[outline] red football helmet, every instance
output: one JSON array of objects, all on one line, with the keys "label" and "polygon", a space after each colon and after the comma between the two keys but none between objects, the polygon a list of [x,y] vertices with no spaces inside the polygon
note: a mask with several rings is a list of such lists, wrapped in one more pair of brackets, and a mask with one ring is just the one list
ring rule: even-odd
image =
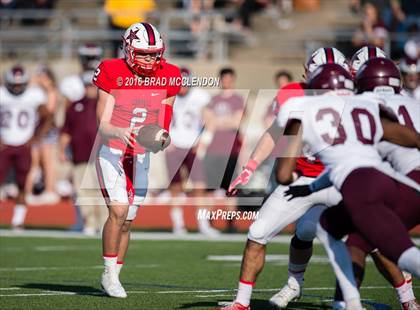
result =
[{"label": "red football helmet", "polygon": [[23,67],[19,65],[16,65],[11,68],[5,72],[4,76],[5,86],[8,90],[11,93],[15,95],[19,95],[23,93],[25,90],[28,84],[29,80],[29,76]]},{"label": "red football helmet", "polygon": [[309,75],[308,80],[308,87],[314,91],[322,89],[323,90],[344,90],[353,91],[354,88],[351,74],[344,68],[338,64],[326,64],[320,66],[313,72]]},{"label": "red football helmet", "polygon": [[[135,23],[126,30],[123,36],[123,48],[127,64],[138,74],[142,76],[152,76],[164,60],[163,55],[165,48],[164,43],[160,34],[154,26],[148,23]],[[144,56],[139,59],[139,54]]]},{"label": "red football helmet", "polygon": [[355,83],[356,91],[358,94],[366,91],[370,91],[388,93],[399,93],[401,89],[401,76],[399,71],[397,67],[392,60],[384,58],[373,58],[364,63],[357,73],[355,77]]}]

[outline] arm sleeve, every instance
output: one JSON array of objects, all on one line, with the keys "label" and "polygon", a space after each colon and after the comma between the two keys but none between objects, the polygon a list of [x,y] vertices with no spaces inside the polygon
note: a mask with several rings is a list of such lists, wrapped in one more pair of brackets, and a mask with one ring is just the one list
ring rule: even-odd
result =
[{"label": "arm sleeve", "polygon": [[94,85],[108,93],[110,93],[113,88],[113,83],[111,78],[107,70],[107,68],[104,62],[102,62],[95,71],[94,75],[92,80]]},{"label": "arm sleeve", "polygon": [[329,169],[325,169],[309,186],[309,187],[312,192],[316,192],[329,187],[333,185],[329,178],[330,174],[330,170]]}]

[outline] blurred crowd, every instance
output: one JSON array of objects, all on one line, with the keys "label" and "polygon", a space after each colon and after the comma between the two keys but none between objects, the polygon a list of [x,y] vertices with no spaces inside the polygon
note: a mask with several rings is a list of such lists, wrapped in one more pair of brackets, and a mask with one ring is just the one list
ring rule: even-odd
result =
[{"label": "blurred crowd", "polygon": [[354,33],[352,41],[355,49],[367,44],[375,45],[384,49],[387,42],[390,42],[391,57],[397,59],[407,56],[414,59],[417,58],[420,50],[420,1],[416,0],[350,0],[350,8],[353,13],[361,17],[361,25]]}]

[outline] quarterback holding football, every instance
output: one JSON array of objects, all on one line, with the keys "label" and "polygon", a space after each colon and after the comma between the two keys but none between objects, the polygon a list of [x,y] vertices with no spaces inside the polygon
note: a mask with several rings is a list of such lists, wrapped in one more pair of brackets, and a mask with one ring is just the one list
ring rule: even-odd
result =
[{"label": "quarterback holding football", "polygon": [[170,142],[168,131],[172,116],[172,110],[175,99],[181,85],[171,85],[164,83],[147,83],[143,81],[167,81],[180,80],[180,71],[178,67],[166,62],[163,56],[165,48],[161,35],[155,27],[148,23],[135,23],[126,30],[123,36],[123,44],[124,58],[103,60],[95,72],[93,82],[98,88],[97,116],[99,124],[99,134],[101,141],[96,162],[99,183],[109,211],[109,215],[103,229],[103,254],[105,269],[102,275],[101,284],[106,294],[112,297],[125,298],[127,295],[119,280],[119,276],[128,247],[131,222],[136,217],[137,209],[146,196],[147,189],[150,151],[157,152],[167,147]]}]

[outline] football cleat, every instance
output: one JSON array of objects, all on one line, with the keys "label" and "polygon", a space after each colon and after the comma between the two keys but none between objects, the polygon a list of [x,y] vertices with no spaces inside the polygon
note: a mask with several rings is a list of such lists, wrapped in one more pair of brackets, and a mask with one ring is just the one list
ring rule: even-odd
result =
[{"label": "football cleat", "polygon": [[332,310],[345,310],[346,308],[345,302],[343,301],[334,301],[332,306]]},{"label": "football cleat", "polygon": [[241,304],[238,302],[234,302],[225,306],[217,308],[217,310],[249,310],[251,309],[249,305],[247,306],[245,306]]},{"label": "football cleat", "polygon": [[281,309],[286,308],[289,303],[290,302],[296,300],[300,298],[302,289],[300,285],[296,279],[292,277],[289,277],[287,284],[277,293],[271,297],[269,301],[271,304],[276,306]]},{"label": "football cleat", "polygon": [[420,305],[417,301],[416,299],[409,301],[401,304],[401,309],[404,310],[420,310]]},{"label": "football cleat", "polygon": [[101,286],[103,290],[108,296],[118,298],[125,298],[128,296],[127,295],[118,278],[117,274],[114,274],[110,272],[104,272],[102,275],[101,282]]}]

